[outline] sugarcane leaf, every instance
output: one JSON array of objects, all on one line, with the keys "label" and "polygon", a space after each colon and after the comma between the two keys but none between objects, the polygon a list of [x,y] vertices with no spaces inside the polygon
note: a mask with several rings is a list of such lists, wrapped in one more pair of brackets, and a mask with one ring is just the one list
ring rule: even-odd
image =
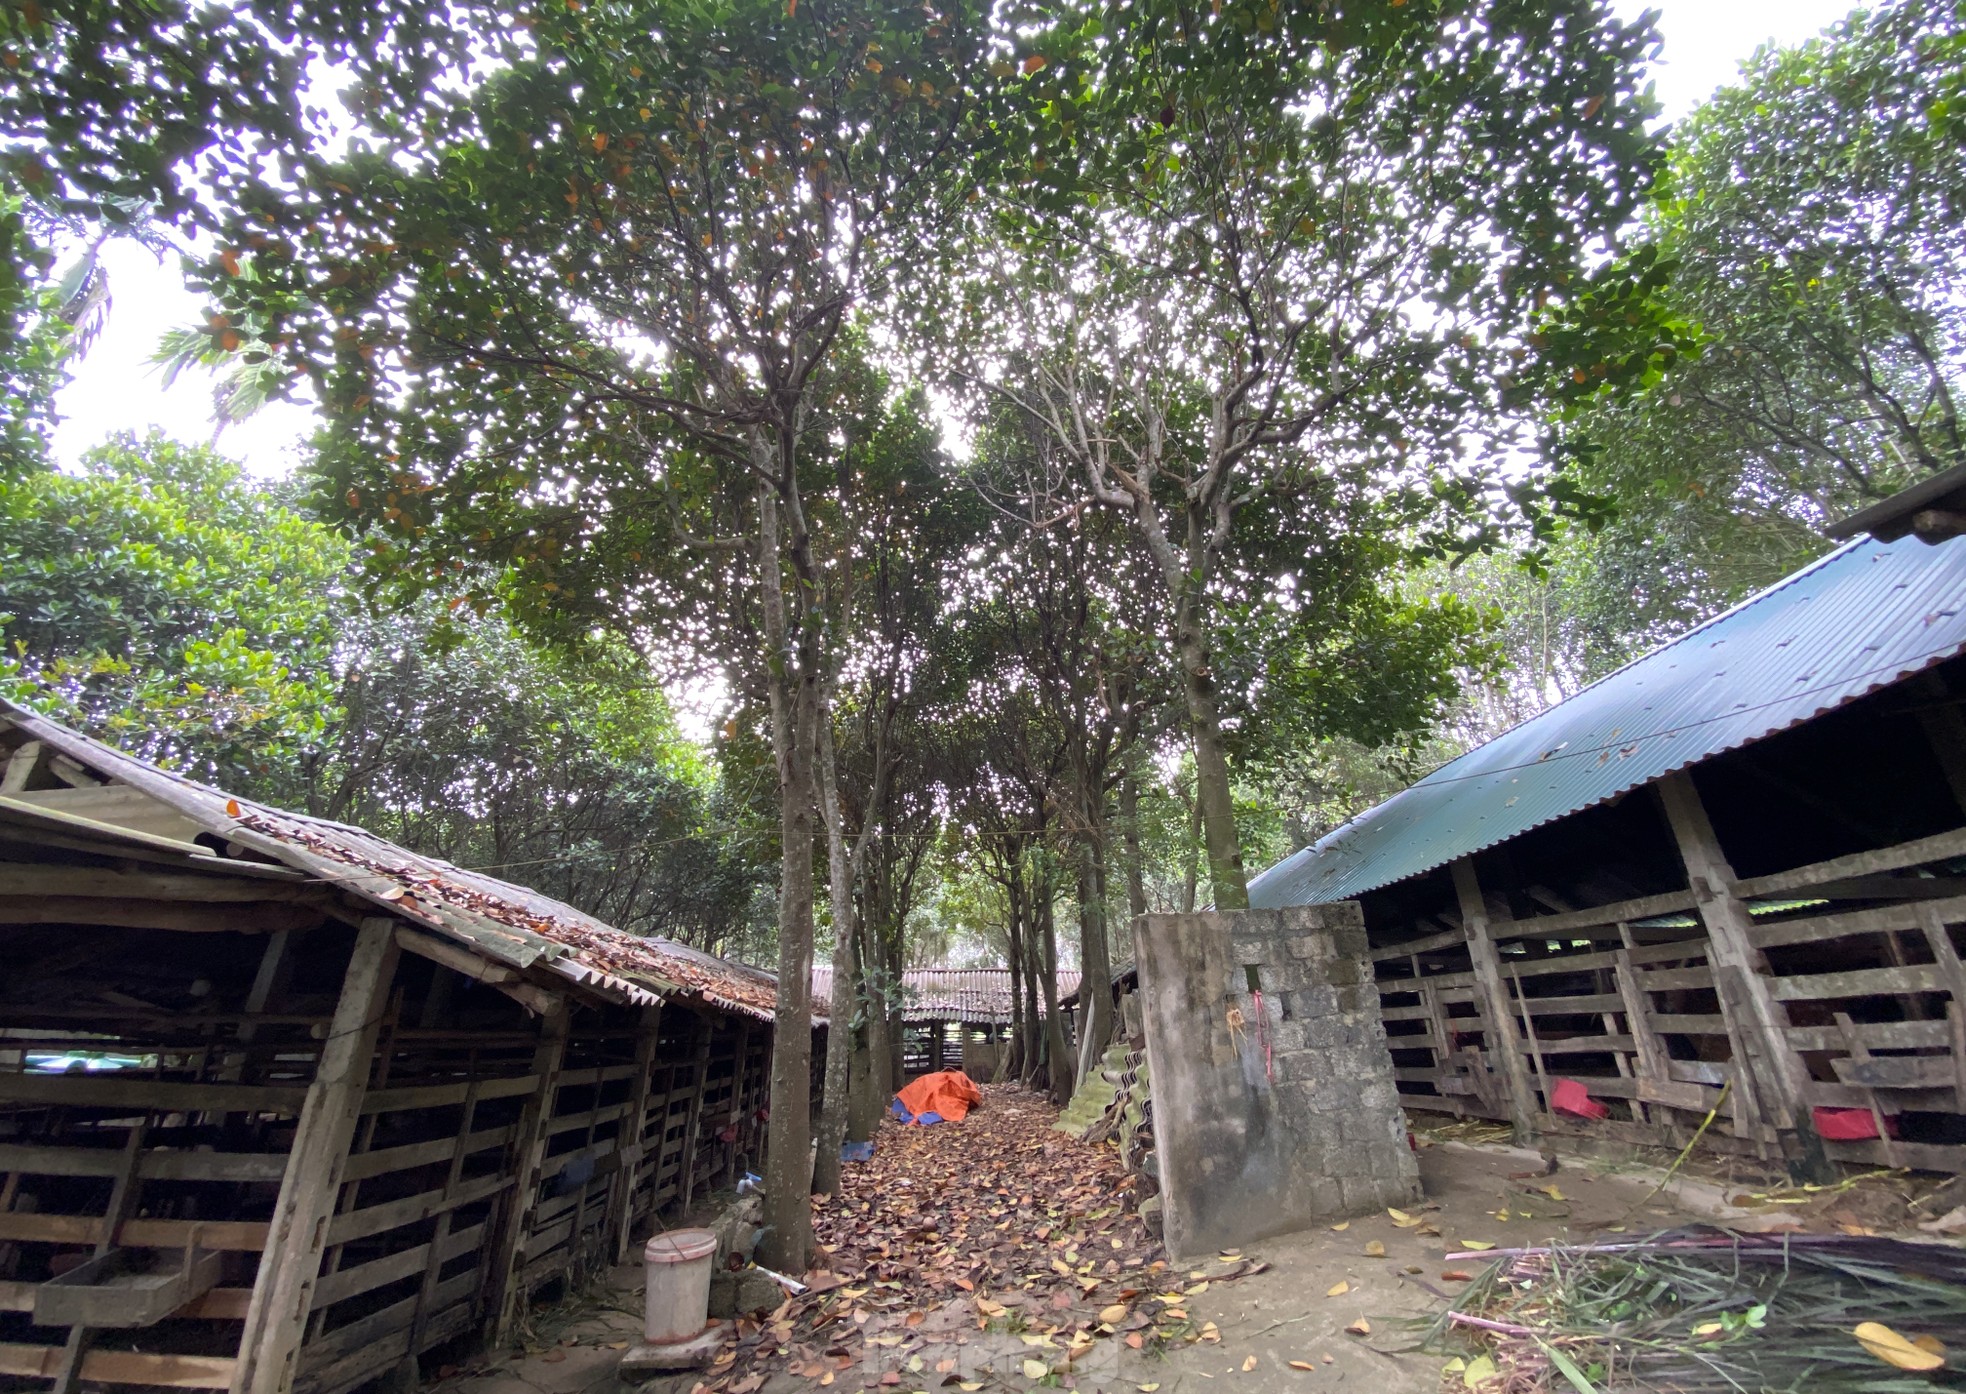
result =
[{"label": "sugarcane leaf", "polygon": [[1551,1363],[1564,1377],[1578,1394],[1599,1394],[1598,1388],[1571,1360],[1560,1348],[1539,1339],[1538,1343]]}]

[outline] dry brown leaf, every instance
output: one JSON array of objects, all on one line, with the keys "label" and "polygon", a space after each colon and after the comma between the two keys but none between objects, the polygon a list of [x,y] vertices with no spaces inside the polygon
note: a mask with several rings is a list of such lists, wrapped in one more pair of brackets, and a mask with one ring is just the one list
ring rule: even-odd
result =
[{"label": "dry brown leaf", "polygon": [[1327,1289],[1327,1297],[1336,1297],[1344,1295],[1352,1289],[1348,1281],[1342,1280]]},{"label": "dry brown leaf", "polygon": [[1126,1318],[1129,1309],[1123,1304],[1117,1304],[1104,1308],[1099,1314],[1100,1320],[1109,1324],[1117,1324]]},{"label": "dry brown leaf", "polygon": [[1371,1257],[1384,1257],[1387,1251],[1384,1242],[1377,1240],[1367,1241],[1364,1250],[1365,1255]]},{"label": "dry brown leaf", "polygon": [[1877,1322],[1864,1322],[1854,1328],[1853,1335],[1872,1356],[1897,1369],[1909,1371],[1928,1371],[1941,1368],[1945,1363],[1944,1355],[1921,1347],[1889,1327]]},{"label": "dry brown leaf", "polygon": [[1368,1320],[1362,1317],[1347,1325],[1345,1329],[1348,1333],[1361,1336],[1370,1335],[1372,1328]]},{"label": "dry brown leaf", "polygon": [[1317,1367],[1309,1361],[1297,1360],[1292,1359],[1287,1362],[1288,1368],[1304,1371],[1314,1371]]},{"label": "dry brown leaf", "polygon": [[1259,1364],[1258,1357],[1252,1354],[1246,1357],[1242,1363],[1241,1368],[1243,1372],[1249,1372],[1255,1370]]}]

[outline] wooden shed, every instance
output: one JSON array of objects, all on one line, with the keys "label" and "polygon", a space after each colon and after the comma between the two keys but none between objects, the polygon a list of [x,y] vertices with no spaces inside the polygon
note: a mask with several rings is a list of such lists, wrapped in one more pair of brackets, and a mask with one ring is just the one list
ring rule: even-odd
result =
[{"label": "wooden shed", "polygon": [[127,1385],[332,1394],[396,1373],[433,1348],[502,1338],[535,1292],[621,1258],[658,1215],[754,1165],[763,1144],[775,979],[667,941],[632,937],[522,888],[417,856],[357,829],[260,806],[163,771],[0,702],[0,1379],[17,1388]]},{"label": "wooden shed", "polygon": [[[977,1080],[988,1080],[994,1075],[1015,1017],[1011,970],[931,967],[905,970],[901,979],[902,1075],[906,1078],[957,1066]],[[813,1001],[823,1003],[831,1000],[832,968],[820,963],[814,967]],[[1077,991],[1079,973],[1063,969],[1058,973],[1056,989],[1062,1003]]]},{"label": "wooden shed", "polygon": [[1835,1160],[1966,1172],[1966,546],[1949,531],[1883,524],[1865,536],[1441,769],[1254,880],[1250,899],[1259,907],[1353,899],[1362,904],[1399,1084],[1408,1107],[1510,1121],[1522,1136],[1567,1133],[1678,1147],[1717,1109],[1708,1142],[1822,1180]]}]

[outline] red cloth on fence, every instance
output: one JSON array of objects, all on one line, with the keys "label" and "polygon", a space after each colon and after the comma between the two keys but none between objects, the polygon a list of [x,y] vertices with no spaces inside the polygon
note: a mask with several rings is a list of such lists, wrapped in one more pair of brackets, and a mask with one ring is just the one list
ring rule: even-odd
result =
[{"label": "red cloth on fence", "polygon": [[1605,1119],[1609,1114],[1608,1106],[1590,1097],[1585,1085],[1573,1079],[1558,1078],[1550,1091],[1550,1106],[1553,1111],[1591,1120]]},{"label": "red cloth on fence", "polygon": [[942,1071],[923,1075],[909,1084],[895,1096],[914,1117],[932,1111],[948,1122],[962,1121],[971,1106],[980,1104],[983,1098],[976,1084],[962,1071]]},{"label": "red cloth on fence", "polygon": [[[1817,1107],[1812,1110],[1813,1122],[1820,1137],[1826,1140],[1866,1140],[1879,1138],[1875,1117],[1869,1109]],[[1895,1117],[1886,1115],[1886,1128],[1895,1137],[1898,1131]]]}]

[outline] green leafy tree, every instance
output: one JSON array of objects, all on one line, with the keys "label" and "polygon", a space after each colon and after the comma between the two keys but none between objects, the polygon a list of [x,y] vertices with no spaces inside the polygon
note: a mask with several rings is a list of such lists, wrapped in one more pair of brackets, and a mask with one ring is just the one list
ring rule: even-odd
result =
[{"label": "green leafy tree", "polygon": [[1581,483],[1616,502],[1617,517],[1599,538],[1571,549],[1564,592],[1591,628],[1616,637],[1589,665],[1594,671],[1776,580],[1823,550],[1822,525],[1930,473],[1966,463],[1959,406],[1966,376],[1966,133],[1959,97],[1966,19],[1956,4],[1905,0],[1857,12],[1804,45],[1765,49],[1675,132],[1668,176],[1648,214],[1649,256],[1667,272],[1657,300],[1699,338],[1699,352],[1648,389],[1592,405],[1573,424]]},{"label": "green leafy tree", "polygon": [[303,763],[336,715],[336,607],[350,557],[346,543],[245,478],[237,466],[206,449],[125,435],[87,454],[79,476],[36,471],[0,485],[0,623],[7,680],[14,694],[80,728],[211,782],[296,802],[304,786]]},{"label": "green leafy tree", "polygon": [[1175,3],[1075,10],[1031,41],[1033,80],[1051,100],[1031,181],[1010,190],[1002,235],[980,237],[967,265],[965,326],[980,348],[953,369],[974,398],[1005,398],[1045,428],[1074,467],[1081,498],[1128,520],[1152,556],[1180,674],[1216,906],[1246,905],[1246,879],[1235,821],[1221,644],[1225,628],[1249,625],[1237,590],[1274,594],[1292,583],[1295,568],[1267,571],[1266,538],[1290,535],[1338,479],[1401,505],[1460,504],[1461,546],[1480,545],[1492,528],[1464,462],[1534,435],[1522,396],[1547,368],[1532,329],[1581,279],[1581,266],[1633,213],[1655,162],[1638,66],[1655,42],[1648,22],[1620,25],[1597,0],[1315,7],[1229,0],[1205,12]]},{"label": "green leafy tree", "polygon": [[[96,253],[110,234],[167,246],[172,232],[203,240],[218,231],[228,199],[211,197],[214,190],[261,187],[268,172],[303,186],[318,168],[314,152],[332,125],[309,80],[317,63],[330,63],[349,78],[347,99],[373,121],[396,125],[425,105],[441,74],[454,84],[478,65],[510,60],[520,38],[502,5],[463,1],[434,7],[402,0],[349,5],[336,0],[248,0],[220,5],[178,0],[29,0],[0,7],[0,372],[0,470],[16,470],[43,459],[54,391],[108,308],[108,286]],[[212,345],[230,344],[231,328],[221,320],[202,331]],[[69,244],[75,253],[57,263],[56,244]]]}]

